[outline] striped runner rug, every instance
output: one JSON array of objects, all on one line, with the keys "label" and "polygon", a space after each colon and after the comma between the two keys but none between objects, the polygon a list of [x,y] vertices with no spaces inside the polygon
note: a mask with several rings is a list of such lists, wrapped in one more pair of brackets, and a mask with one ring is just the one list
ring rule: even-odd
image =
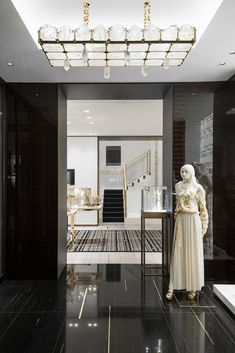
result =
[{"label": "striped runner rug", "polygon": [[[141,230],[76,230],[75,233],[75,238],[73,243],[69,243],[69,236],[68,239],[68,243],[67,250],[70,252],[141,252],[141,245],[140,241],[141,237]],[[146,238],[146,252],[162,252],[162,238],[161,231],[157,230],[145,230]]]}]

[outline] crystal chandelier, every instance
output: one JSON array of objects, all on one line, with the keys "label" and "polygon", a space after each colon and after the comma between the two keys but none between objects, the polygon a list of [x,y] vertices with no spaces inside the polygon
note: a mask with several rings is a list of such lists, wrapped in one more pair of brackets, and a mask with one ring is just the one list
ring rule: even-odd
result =
[{"label": "crystal chandelier", "polygon": [[83,7],[83,24],[76,29],[71,29],[68,25],[63,26],[59,29],[48,24],[41,27],[38,32],[39,38],[39,42],[49,62],[52,67],[62,67],[67,71],[72,67],[104,67],[104,78],[108,79],[110,76],[111,67],[118,67],[137,66],[141,67],[141,72],[144,77],[148,75],[148,66],[161,66],[166,69],[172,66],[180,66],[182,65],[196,40],[196,29],[190,25],[183,25],[179,27],[172,25],[166,29],[162,29],[151,23],[151,2],[149,1],[144,3],[144,28],[142,29],[135,25],[132,26],[128,29],[120,25],[115,25],[107,29],[103,25],[99,25],[93,29],[89,29],[89,3],[84,2]]}]

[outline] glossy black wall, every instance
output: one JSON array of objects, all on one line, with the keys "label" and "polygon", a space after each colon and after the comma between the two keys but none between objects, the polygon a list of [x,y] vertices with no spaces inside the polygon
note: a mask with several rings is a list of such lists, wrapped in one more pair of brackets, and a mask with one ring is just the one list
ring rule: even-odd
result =
[{"label": "glossy black wall", "polygon": [[172,211],[173,209],[172,196],[171,198],[172,192],[172,185],[173,176],[172,178],[173,158],[173,145],[172,147],[173,139],[173,84],[167,92],[163,100],[163,185],[167,186],[168,190],[168,210],[169,214],[168,225],[168,241],[167,246],[165,249],[165,256],[168,260],[168,269],[170,265],[170,257],[172,245],[173,237]]},{"label": "glossy black wall", "polygon": [[6,184],[5,186],[6,178],[5,160],[6,152],[5,154],[6,138],[6,122],[5,99],[5,88],[6,86],[4,81],[0,77],[0,193],[1,197],[0,202],[0,282],[4,278],[5,270],[5,216],[6,210],[5,206],[6,200]]},{"label": "glossy black wall", "polygon": [[[235,83],[230,82],[225,84],[221,83],[177,83],[173,85],[173,131],[175,123],[185,123],[185,129],[181,140],[173,133],[172,137],[173,155],[173,166],[177,164],[177,154],[173,151],[179,148],[180,143],[183,144],[182,149],[185,153],[184,158],[184,163],[188,163],[197,162],[196,171],[196,176],[205,189],[207,197],[207,202],[210,215],[210,222],[207,235],[204,239],[204,246],[206,277],[220,280],[229,281],[235,278],[234,271],[234,261],[235,255],[232,234],[234,234],[235,226],[232,220],[235,219],[235,198],[233,198],[234,191],[235,175],[234,169],[235,161],[235,150],[233,141],[234,137],[235,129],[233,114],[225,114],[235,106]],[[178,171],[173,169],[173,173],[176,177]],[[172,180],[173,185],[178,180]]]},{"label": "glossy black wall", "polygon": [[[59,143],[64,143],[66,151],[66,137],[60,135],[61,141],[59,141],[59,125],[62,124],[66,133],[66,102],[57,85],[53,84],[8,84],[6,93],[7,129],[7,176],[8,184],[7,188],[6,271],[6,277],[11,278],[57,278],[65,264],[65,255],[66,251],[65,242],[59,240],[66,237],[66,201],[64,189],[66,185],[66,159],[58,160],[58,149]],[[59,208],[59,189],[64,200],[64,209]],[[60,217],[65,220],[59,230],[58,221]],[[58,177],[62,166],[63,162],[64,176]],[[58,117],[60,114],[60,122]]]},{"label": "glossy black wall", "polygon": [[235,82],[232,78],[231,81],[225,83],[215,92],[214,105],[214,151],[213,155],[214,163],[214,172],[213,174],[214,186],[214,256],[216,260],[215,266],[220,274],[222,268],[229,281],[235,281],[235,225]]}]

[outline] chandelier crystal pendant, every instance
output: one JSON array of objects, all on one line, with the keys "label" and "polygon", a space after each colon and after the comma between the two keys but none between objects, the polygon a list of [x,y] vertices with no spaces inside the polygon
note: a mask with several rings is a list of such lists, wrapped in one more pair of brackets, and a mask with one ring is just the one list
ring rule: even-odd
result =
[{"label": "chandelier crystal pendant", "polygon": [[144,28],[142,29],[135,25],[132,26],[128,29],[120,25],[115,25],[107,29],[103,25],[99,25],[93,29],[89,29],[89,3],[84,2],[83,7],[83,23],[77,29],[72,29],[67,25],[63,26],[59,29],[53,26],[47,24],[41,27],[38,32],[38,40],[49,62],[52,67],[63,67],[67,72],[70,68],[77,67],[104,67],[104,76],[107,80],[110,76],[111,67],[119,67],[140,66],[142,75],[147,76],[149,66],[160,66],[167,69],[173,66],[181,66],[184,62],[188,54],[191,50],[196,40],[196,28],[190,25],[183,25],[179,27],[172,25],[168,28],[162,29],[151,23],[151,2],[149,1],[144,3]]}]

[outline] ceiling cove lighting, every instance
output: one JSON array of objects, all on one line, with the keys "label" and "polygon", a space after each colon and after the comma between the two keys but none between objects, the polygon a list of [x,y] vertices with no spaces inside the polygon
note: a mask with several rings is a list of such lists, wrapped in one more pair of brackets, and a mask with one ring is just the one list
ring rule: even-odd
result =
[{"label": "ceiling cove lighting", "polygon": [[103,67],[104,73],[104,78],[109,79],[111,74],[111,67],[116,67],[139,66],[144,77],[148,75],[148,66],[160,66],[166,69],[172,66],[181,66],[184,62],[187,56],[196,40],[196,28],[190,25],[183,25],[180,27],[171,24],[169,28],[162,29],[151,23],[151,2],[149,1],[144,3],[144,28],[133,25],[128,29],[118,24],[106,29],[103,25],[99,25],[93,29],[89,29],[89,3],[84,2],[83,7],[83,23],[77,29],[72,29],[67,25],[63,26],[59,29],[51,25],[47,24],[41,27],[38,32],[38,41],[49,62],[52,67],[63,67],[66,72],[71,68],[76,67]]}]

